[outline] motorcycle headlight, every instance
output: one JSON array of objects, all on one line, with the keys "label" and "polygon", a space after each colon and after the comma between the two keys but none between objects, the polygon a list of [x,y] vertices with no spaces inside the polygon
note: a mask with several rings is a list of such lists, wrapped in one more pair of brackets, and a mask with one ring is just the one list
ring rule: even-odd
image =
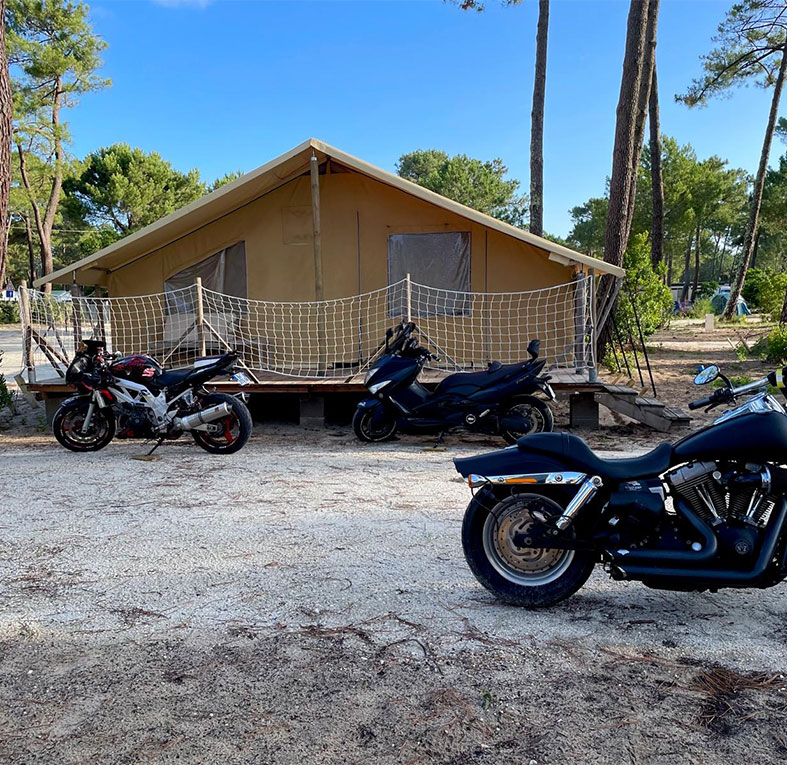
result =
[{"label": "motorcycle headlight", "polygon": [[379,383],[369,386],[369,390],[372,394],[376,394],[377,392],[381,390],[391,382],[391,380],[386,380]]}]

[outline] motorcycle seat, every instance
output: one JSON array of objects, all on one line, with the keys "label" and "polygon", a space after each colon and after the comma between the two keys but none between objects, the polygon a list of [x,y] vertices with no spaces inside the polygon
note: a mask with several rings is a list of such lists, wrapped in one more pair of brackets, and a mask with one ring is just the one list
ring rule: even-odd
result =
[{"label": "motorcycle seat", "polygon": [[436,388],[436,392],[444,392],[453,388],[469,386],[474,386],[480,388],[487,387],[516,374],[523,370],[525,364],[523,362],[507,365],[503,365],[498,362],[493,362],[487,370],[476,372],[458,372],[442,380]]},{"label": "motorcycle seat", "polygon": [[167,370],[158,376],[155,381],[158,386],[167,387],[181,383],[195,371],[193,367],[183,368]]},{"label": "motorcycle seat", "polygon": [[581,437],[566,433],[540,433],[524,436],[517,441],[518,450],[556,457],[570,469],[616,481],[632,480],[659,475],[668,469],[672,463],[673,447],[669,442],[664,442],[646,454],[634,458],[604,459],[595,454]]}]

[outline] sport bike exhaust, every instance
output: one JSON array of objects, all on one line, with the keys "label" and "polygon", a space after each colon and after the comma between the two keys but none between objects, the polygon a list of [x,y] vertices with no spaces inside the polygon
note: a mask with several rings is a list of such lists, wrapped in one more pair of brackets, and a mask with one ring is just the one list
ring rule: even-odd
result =
[{"label": "sport bike exhaust", "polygon": [[181,430],[188,430],[199,429],[201,425],[205,425],[209,423],[227,416],[231,411],[231,407],[226,403],[222,403],[181,418],[175,418],[174,425]]}]

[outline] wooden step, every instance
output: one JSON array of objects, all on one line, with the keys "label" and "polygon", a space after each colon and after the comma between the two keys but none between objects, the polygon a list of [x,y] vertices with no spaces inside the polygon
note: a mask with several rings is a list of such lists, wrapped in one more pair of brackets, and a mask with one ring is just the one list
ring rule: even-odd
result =
[{"label": "wooden step", "polygon": [[615,391],[596,394],[596,400],[609,409],[625,415],[660,432],[667,432],[674,425],[684,425],[690,423],[690,418],[678,409],[668,407],[657,399],[649,397],[639,396],[633,391],[624,393]]}]

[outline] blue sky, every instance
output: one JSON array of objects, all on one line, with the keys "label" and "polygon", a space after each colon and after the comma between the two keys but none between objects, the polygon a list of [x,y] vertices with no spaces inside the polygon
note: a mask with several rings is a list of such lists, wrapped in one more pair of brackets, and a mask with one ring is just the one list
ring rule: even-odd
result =
[{"label": "blue sky", "polygon": [[[511,9],[491,0],[485,13],[467,13],[439,0],[264,2],[224,0],[97,0],[90,5],[94,28],[108,42],[103,73],[114,81],[111,89],[88,95],[68,116],[76,156],[118,140],[159,152],[181,170],[197,167],[208,181],[234,169],[248,171],[313,136],[391,171],[400,154],[420,148],[435,148],[485,159],[499,156],[527,189],[530,109],[537,9],[536,0]],[[545,134],[545,229],[564,236],[570,228],[569,208],[603,191],[609,173],[628,7],[628,0],[553,0],[551,10]],[[752,172],[756,169],[769,102],[768,94],[754,87],[736,90],[730,99],[713,101],[707,108],[690,110],[673,100],[701,70],[699,60],[730,3],[726,0],[662,0],[657,51],[664,132],[694,146],[701,158],[715,153]],[[775,156],[786,148],[776,143]]]}]

